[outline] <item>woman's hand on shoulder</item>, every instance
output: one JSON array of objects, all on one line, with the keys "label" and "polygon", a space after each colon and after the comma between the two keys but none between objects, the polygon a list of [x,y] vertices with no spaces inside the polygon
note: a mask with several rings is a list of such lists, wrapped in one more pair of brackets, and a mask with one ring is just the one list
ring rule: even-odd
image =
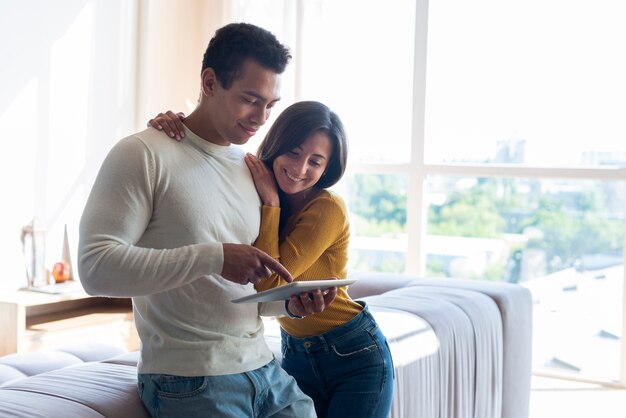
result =
[{"label": "woman's hand on shoulder", "polygon": [[260,159],[249,153],[247,153],[244,159],[252,175],[257,191],[261,200],[265,206],[280,207],[280,202],[278,194],[278,187],[274,175]]},{"label": "woman's hand on shoulder", "polygon": [[156,129],[162,130],[173,139],[180,141],[185,136],[185,132],[183,122],[185,118],[185,114],[182,112],[175,113],[169,110],[167,112],[158,114],[155,118],[149,120],[147,125]]}]

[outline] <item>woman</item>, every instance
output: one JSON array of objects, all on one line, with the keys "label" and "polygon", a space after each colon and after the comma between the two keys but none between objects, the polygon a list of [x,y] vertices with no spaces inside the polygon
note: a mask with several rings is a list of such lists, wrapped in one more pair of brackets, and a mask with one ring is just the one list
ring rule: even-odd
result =
[{"label": "woman", "polygon": [[[298,282],[329,277],[347,277],[349,226],[345,204],[339,196],[326,189],[338,182],[344,173],[347,160],[347,140],[344,128],[338,116],[322,103],[310,101],[292,104],[280,114],[260,145],[256,157],[248,153],[245,159],[263,204],[261,229],[255,245],[280,261]],[[313,399],[318,417],[387,417],[391,406],[393,383],[393,366],[387,342],[364,302],[352,300],[344,287],[339,287],[333,303],[321,312],[301,319],[294,316],[277,318],[281,327],[283,368],[296,379],[301,389]],[[166,126],[171,137],[184,135],[183,131],[174,127],[178,121],[172,112],[149,121],[155,127]],[[264,290],[284,284],[279,276],[275,275],[256,285],[257,290]]]}]

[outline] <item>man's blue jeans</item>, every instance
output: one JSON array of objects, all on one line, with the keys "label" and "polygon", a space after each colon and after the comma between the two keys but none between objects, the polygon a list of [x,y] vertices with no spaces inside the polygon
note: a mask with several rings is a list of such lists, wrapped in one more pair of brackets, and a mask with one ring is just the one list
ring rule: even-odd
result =
[{"label": "man's blue jeans", "polygon": [[297,386],[295,380],[290,376],[277,364],[275,359],[263,367],[249,372],[230,375],[189,377],[154,374],[138,374],[138,387],[140,397],[152,417],[172,417],[193,418],[198,417],[225,418],[262,417],[285,418],[315,418],[313,403]]},{"label": "man's blue jeans", "polygon": [[326,333],[314,337],[294,338],[281,329],[282,339],[283,368],[296,379],[301,389],[314,400],[317,417],[349,418],[385,418],[389,416],[393,392],[393,364],[387,341],[368,309],[363,302],[358,302],[364,305],[363,311],[347,323]]}]

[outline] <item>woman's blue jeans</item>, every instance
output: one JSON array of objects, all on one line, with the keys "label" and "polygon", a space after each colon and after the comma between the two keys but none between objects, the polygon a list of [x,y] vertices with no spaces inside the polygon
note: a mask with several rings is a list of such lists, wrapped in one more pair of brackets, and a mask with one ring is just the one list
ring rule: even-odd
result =
[{"label": "woman's blue jeans", "polygon": [[390,412],[393,390],[393,364],[387,341],[364,302],[360,302],[364,307],[363,311],[346,324],[320,335],[303,338],[294,338],[281,329],[282,341],[283,368],[296,379],[301,390],[313,399],[318,418],[334,417],[375,418],[387,418]]}]

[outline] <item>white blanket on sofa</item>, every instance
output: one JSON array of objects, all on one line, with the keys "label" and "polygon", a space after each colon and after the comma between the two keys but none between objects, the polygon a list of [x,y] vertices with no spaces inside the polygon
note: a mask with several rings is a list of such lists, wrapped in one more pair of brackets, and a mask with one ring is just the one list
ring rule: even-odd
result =
[{"label": "white blanket on sofa", "polygon": [[[394,396],[390,418],[500,418],[502,409],[502,332],[501,313],[493,300],[484,294],[470,290],[424,286],[408,286],[385,294],[362,298],[366,302],[388,340],[394,362],[395,373]],[[267,321],[265,331],[266,339],[276,356],[280,361],[280,331],[276,321]]]},{"label": "white blanket on sofa", "polygon": [[[494,301],[487,296],[470,290],[422,286],[414,286],[365,299],[388,339],[394,360],[396,372],[395,390],[399,393],[394,398],[391,417],[398,418],[432,417],[451,418],[495,418],[501,416],[502,404],[502,328],[500,312]],[[397,318],[391,318],[391,312],[396,312]],[[405,338],[413,334],[416,338]],[[417,321],[425,321],[420,326]]]}]

